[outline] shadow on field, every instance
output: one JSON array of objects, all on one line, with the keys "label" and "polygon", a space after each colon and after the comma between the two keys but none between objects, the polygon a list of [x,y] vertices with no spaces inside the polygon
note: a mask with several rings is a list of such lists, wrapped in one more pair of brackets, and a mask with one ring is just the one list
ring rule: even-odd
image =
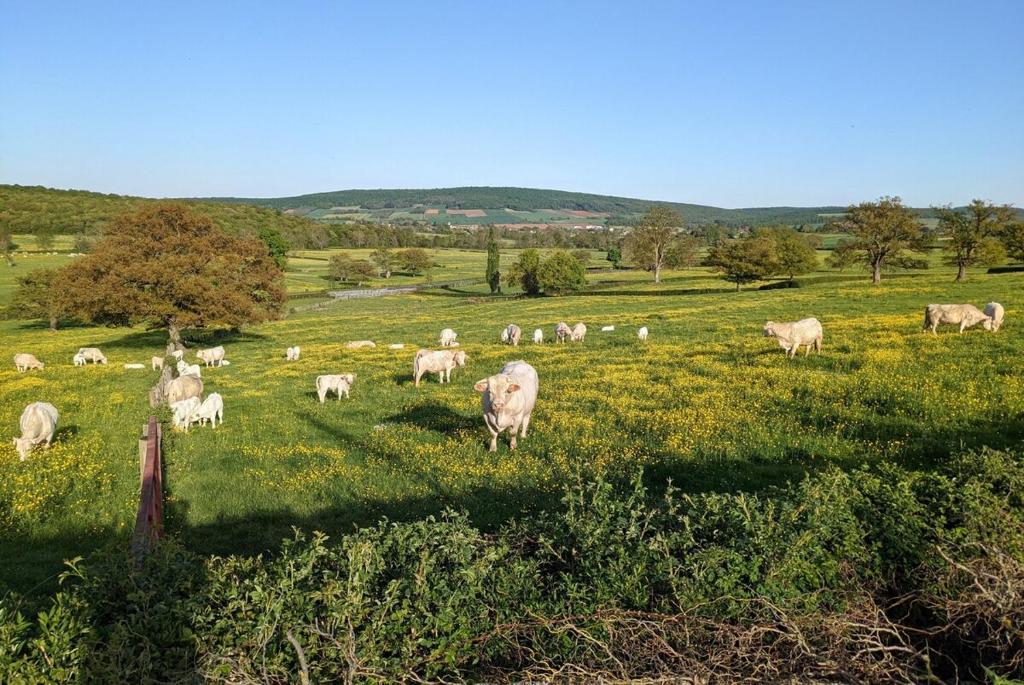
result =
[{"label": "shadow on field", "polygon": [[[234,331],[224,330],[202,331],[188,330],[183,333],[184,343],[190,349],[218,344],[255,342],[267,340],[267,336],[249,331]],[[126,334],[121,337],[101,343],[103,348],[130,350],[154,350],[158,351],[164,349],[168,340],[166,330],[153,330],[151,331],[137,331]]]},{"label": "shadow on field", "polygon": [[457,413],[449,407],[438,402],[431,401],[414,407],[398,414],[393,415],[383,420],[387,423],[410,424],[420,428],[447,434],[448,433],[478,429],[481,422],[479,417],[470,417]]}]

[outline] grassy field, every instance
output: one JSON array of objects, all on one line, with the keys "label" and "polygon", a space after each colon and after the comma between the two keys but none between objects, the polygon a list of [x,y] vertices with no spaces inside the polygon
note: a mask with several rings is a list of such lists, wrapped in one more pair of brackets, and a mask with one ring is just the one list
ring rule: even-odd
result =
[{"label": "grassy field", "polygon": [[[958,449],[1017,444],[1024,435],[1024,327],[1014,314],[1024,309],[1024,275],[973,275],[968,283],[954,284],[948,269],[893,276],[875,288],[862,273],[811,275],[801,289],[731,292],[732,286],[699,269],[671,273],[659,287],[638,271],[594,274],[589,291],[573,297],[529,299],[481,297],[479,289],[338,302],[222,339],[233,365],[204,372],[207,392],[221,392],[227,405],[224,428],[165,434],[169,526],[198,552],[252,552],[274,547],[293,525],[336,534],[384,516],[407,520],[452,507],[464,509],[484,528],[539,507],[555,506],[562,486],[583,474],[628,477],[641,467],[655,490],[669,479],[686,491],[760,489],[836,463],[847,467],[884,460],[927,470]],[[164,347],[162,335],[139,330],[75,327],[53,333],[24,322],[2,321],[0,344],[8,361],[0,371],[0,590],[51,591],[63,560],[107,544],[123,544],[133,524],[138,484],[136,437],[150,410],[145,397],[157,374],[123,369],[124,362],[146,362]],[[541,395],[529,435],[515,452],[488,453],[474,382],[518,357],[533,363],[541,375]],[[920,333],[923,305],[932,302],[989,302],[1004,303],[1009,321],[997,335],[978,330],[934,337]],[[454,327],[470,360],[449,385],[410,383],[414,349],[432,345],[444,326]],[[35,400],[52,401],[63,414],[56,446],[20,463],[11,443],[22,407]],[[763,322],[812,316],[822,319],[826,333],[824,355],[786,360],[776,343],[759,335]],[[558,321],[585,321],[591,331],[583,345],[501,346],[497,335],[507,322],[517,322],[528,335],[540,326],[549,340]],[[318,404],[312,383],[317,374],[356,372],[352,399]],[[22,256],[17,269],[0,269],[0,298],[10,296],[13,270],[60,263],[66,256]],[[104,348],[110,365],[75,369],[70,356],[85,344]],[[48,364],[43,372],[17,374],[8,359],[29,350]],[[354,339],[375,339],[375,350],[349,351],[343,344]],[[302,345],[302,361],[284,362],[284,347]],[[646,346],[634,338],[640,324],[652,329]],[[469,252],[448,273],[473,267]],[[386,349],[393,341],[407,344],[403,351]]]}]

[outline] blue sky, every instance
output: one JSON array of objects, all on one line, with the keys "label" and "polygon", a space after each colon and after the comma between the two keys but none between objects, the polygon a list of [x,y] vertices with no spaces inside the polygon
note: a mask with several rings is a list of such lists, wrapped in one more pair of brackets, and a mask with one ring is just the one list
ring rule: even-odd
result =
[{"label": "blue sky", "polygon": [[245,2],[45,3],[0,1],[0,181],[153,196],[277,196],[348,188],[512,185],[561,189],[728,206],[844,204],[896,193],[916,206],[983,199],[1024,204],[1024,2],[627,2]]}]

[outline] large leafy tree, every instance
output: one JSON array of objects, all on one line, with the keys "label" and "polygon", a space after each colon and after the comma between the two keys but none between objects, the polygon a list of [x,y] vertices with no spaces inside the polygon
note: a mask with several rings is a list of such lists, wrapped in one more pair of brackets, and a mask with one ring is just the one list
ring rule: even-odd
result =
[{"label": "large leafy tree", "polygon": [[743,284],[766,279],[778,272],[779,266],[776,256],[776,249],[774,241],[766,235],[757,235],[747,238],[734,240],[722,241],[710,249],[705,264],[713,268],[720,273],[724,279],[735,284],[737,292]]},{"label": "large leafy tree", "polygon": [[639,224],[625,239],[624,246],[630,260],[646,270],[653,272],[655,282],[660,283],[662,269],[672,266],[672,246],[683,225],[683,219],[679,213],[669,208],[661,206],[653,206],[642,218]]},{"label": "large leafy tree", "polygon": [[817,269],[818,265],[817,253],[815,247],[820,241],[817,236],[804,235],[789,227],[783,226],[774,226],[760,229],[756,232],[768,238],[774,243],[778,273],[784,275],[792,282],[796,276],[812,272]]},{"label": "large leafy tree", "polygon": [[1017,261],[1024,261],[1024,222],[1014,222],[1005,227],[1000,236],[1006,251],[1010,258]]},{"label": "large leafy tree", "polygon": [[26,319],[41,319],[47,321],[51,331],[57,330],[59,320],[67,314],[67,303],[61,293],[53,287],[58,273],[57,269],[36,269],[18,278],[18,287],[12,300],[11,307],[16,316]]},{"label": "large leafy tree", "polygon": [[287,254],[290,248],[288,241],[284,238],[278,229],[272,226],[264,225],[258,230],[258,236],[266,245],[270,255],[278,266],[279,268],[284,269],[287,262]]},{"label": "large leafy tree", "polygon": [[95,245],[91,253],[72,262],[57,275],[53,285],[70,316],[87,322],[126,325],[142,324],[167,330],[171,343],[180,347],[182,328],[236,327],[279,317],[286,299],[282,272],[269,253],[267,246],[260,239],[228,235],[217,229],[210,218],[178,203],[157,203],[115,218]]},{"label": "large leafy tree", "polygon": [[390,278],[396,261],[394,253],[387,246],[379,246],[372,254],[370,258],[373,263],[377,266],[379,274],[386,279]]},{"label": "large leafy tree", "polygon": [[948,238],[946,263],[957,267],[956,282],[964,281],[968,267],[981,264],[991,264],[1001,262],[1005,257],[1006,252],[999,238],[1011,221],[1013,216],[1012,208],[1007,205],[998,206],[986,201],[975,199],[963,211],[944,206],[936,210],[939,216],[939,231]]},{"label": "large leafy tree", "polygon": [[0,254],[2,254],[9,267],[15,267],[15,262],[13,256],[13,252],[17,247],[13,240],[11,232],[5,228],[0,228]]},{"label": "large leafy tree", "polygon": [[430,254],[425,250],[421,248],[410,248],[402,251],[397,254],[397,260],[401,268],[412,275],[417,275],[427,273],[434,267],[434,261]]},{"label": "large leafy tree", "polygon": [[538,295],[541,291],[539,275],[541,265],[540,252],[533,247],[522,251],[517,261],[512,268],[510,276],[511,280],[520,284],[526,294],[532,296]]},{"label": "large leafy tree", "polygon": [[577,291],[585,285],[586,281],[584,264],[573,254],[563,250],[557,250],[545,258],[538,269],[538,279],[540,287],[544,293],[554,295]]},{"label": "large leafy tree", "polygon": [[927,266],[922,261],[913,259],[907,252],[924,250],[927,242],[920,223],[909,208],[905,207],[899,197],[882,197],[876,202],[866,202],[848,207],[845,219],[838,223],[840,228],[851,236],[843,248],[856,256],[857,260],[866,264],[871,271],[873,283],[880,283],[883,267],[893,264],[910,268]]},{"label": "large leafy tree", "polygon": [[499,246],[495,236],[495,230],[493,226],[488,229],[487,240],[487,256],[485,277],[492,294],[501,292],[500,281],[501,277],[499,269],[500,263],[500,257]]},{"label": "large leafy tree", "polygon": [[365,260],[356,260],[344,254],[333,255],[329,263],[329,274],[332,279],[343,282],[354,281],[360,283],[372,279],[377,273],[373,265]]}]

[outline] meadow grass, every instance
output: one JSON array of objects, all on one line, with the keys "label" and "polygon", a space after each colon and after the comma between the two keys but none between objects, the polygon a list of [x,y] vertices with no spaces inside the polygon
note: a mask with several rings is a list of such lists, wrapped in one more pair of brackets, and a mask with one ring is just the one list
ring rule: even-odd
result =
[{"label": "meadow grass", "polygon": [[[593,274],[587,291],[569,298],[482,297],[483,288],[337,302],[247,330],[236,337],[192,336],[190,347],[222,342],[232,365],[203,371],[207,390],[225,396],[224,427],[165,433],[168,526],[196,552],[224,554],[272,549],[293,525],[334,535],[381,518],[413,519],[451,507],[464,509],[485,529],[526,512],[556,505],[563,486],[581,477],[629,478],[641,466],[655,492],[669,480],[685,491],[759,490],[835,463],[847,468],[882,460],[928,470],[962,448],[1015,445],[1024,435],[1024,327],[1014,314],[1024,309],[1024,274],[976,275],[957,285],[948,269],[892,276],[876,287],[859,273],[810,275],[801,289],[738,292],[703,269],[670,272],[660,286],[640,271]],[[0,371],[0,591],[50,592],[62,561],[108,543],[124,545],[134,521],[138,482],[136,439],[150,412],[145,393],[155,380],[147,361],[164,348],[161,332],[76,326],[54,333],[24,322],[2,321],[0,343],[7,361]],[[498,453],[490,454],[473,383],[519,357],[536,366],[542,387],[530,434],[513,454],[501,440]],[[920,333],[924,305],[933,302],[984,302],[1002,301],[1008,318],[1000,333],[943,331],[938,338]],[[52,401],[63,414],[55,447],[20,463],[11,443],[22,407],[36,400]],[[470,362],[445,386],[431,378],[415,389],[410,379],[415,348],[435,345],[439,330],[454,327]],[[814,315],[826,329],[823,355],[787,360],[775,341],[760,336],[765,319],[790,320]],[[352,399],[318,404],[312,383],[317,374],[356,372]],[[512,349],[498,343],[499,331],[510,321],[522,326],[525,340],[540,326],[549,342]],[[586,322],[591,331],[582,345],[554,345],[552,328],[560,320]],[[111,364],[74,368],[70,356],[85,344],[102,347]],[[43,372],[15,373],[10,357],[29,350],[48,364]],[[377,340],[374,350],[346,350],[346,340]],[[302,346],[302,360],[285,362],[284,348]],[[641,324],[652,330],[647,345],[635,340]],[[147,363],[147,371],[125,371],[125,362]]]}]

